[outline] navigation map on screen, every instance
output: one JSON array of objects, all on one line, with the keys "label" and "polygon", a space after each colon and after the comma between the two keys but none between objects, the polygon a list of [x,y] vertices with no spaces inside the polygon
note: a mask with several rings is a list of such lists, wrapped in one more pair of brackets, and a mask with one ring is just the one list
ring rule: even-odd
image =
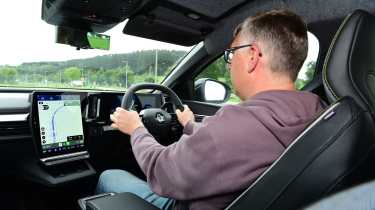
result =
[{"label": "navigation map on screen", "polygon": [[80,95],[40,95],[37,97],[41,142],[43,153],[61,151],[74,148],[83,147],[83,139],[84,141],[81,111]]}]

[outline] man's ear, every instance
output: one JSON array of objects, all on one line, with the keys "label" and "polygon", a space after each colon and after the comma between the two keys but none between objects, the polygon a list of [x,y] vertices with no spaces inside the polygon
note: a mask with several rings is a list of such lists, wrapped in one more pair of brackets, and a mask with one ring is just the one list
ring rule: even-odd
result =
[{"label": "man's ear", "polygon": [[262,55],[260,52],[258,45],[254,44],[253,45],[249,47],[249,68],[248,73],[252,73],[256,68],[259,62],[259,60]]}]

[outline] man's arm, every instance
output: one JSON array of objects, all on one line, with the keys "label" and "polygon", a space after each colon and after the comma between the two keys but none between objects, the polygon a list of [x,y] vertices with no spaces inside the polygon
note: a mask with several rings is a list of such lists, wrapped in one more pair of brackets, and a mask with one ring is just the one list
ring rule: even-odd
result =
[{"label": "man's arm", "polygon": [[183,134],[190,135],[192,135],[194,131],[195,130],[199,127],[196,122],[190,121],[184,126],[183,130]]},{"label": "man's arm", "polygon": [[[147,130],[145,127],[140,126],[133,130],[125,127],[129,120],[136,120],[130,118],[136,118],[135,113],[125,118],[113,116],[114,121],[121,131],[131,133],[131,143],[134,155],[140,167],[147,177],[147,180],[152,190],[159,195],[173,198],[179,200],[190,200],[210,196],[236,192],[248,186],[250,182],[260,174],[278,155],[280,145],[277,143],[276,147],[270,147],[269,142],[265,142],[261,136],[264,136],[264,126],[256,120],[249,121],[249,119],[257,119],[246,110],[242,110],[231,105],[227,105],[218,111],[214,116],[206,118],[202,122],[191,135],[183,135],[178,142],[166,147],[159,144]],[[247,140],[253,136],[261,137],[250,141]],[[252,158],[248,158],[250,154]]]},{"label": "man's arm", "polygon": [[[233,106],[225,106],[217,112],[214,116],[206,118],[202,122],[191,135],[183,135],[178,142],[166,147],[159,144],[146,129],[141,127],[136,129],[131,136],[131,143],[136,160],[147,177],[147,181],[153,191],[159,195],[173,198],[179,200],[191,200],[216,195],[220,195],[236,192],[248,186],[250,182],[260,174],[277,156],[264,154],[271,152],[267,142],[261,143],[251,142],[247,140],[249,137],[257,135],[262,136],[263,130],[258,128],[262,125],[257,121],[246,121],[247,123],[238,123],[239,118],[245,118],[252,117]],[[253,156],[261,161],[254,161],[248,156]],[[262,137],[258,140],[262,142]]]},{"label": "man's arm", "polygon": [[183,135],[179,141],[167,147],[161,146],[145,128],[141,127],[136,129],[131,137],[131,142],[134,154],[141,168],[147,177],[147,181],[154,192],[160,195],[170,197],[181,200],[187,200],[212,195],[212,187],[220,183],[220,176],[217,176],[216,171],[218,171],[219,165],[215,143],[208,129],[200,129],[192,135]]}]

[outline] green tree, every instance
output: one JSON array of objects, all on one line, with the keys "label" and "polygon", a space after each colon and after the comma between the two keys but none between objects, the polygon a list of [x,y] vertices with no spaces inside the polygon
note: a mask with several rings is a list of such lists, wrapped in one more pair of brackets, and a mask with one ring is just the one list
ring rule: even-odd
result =
[{"label": "green tree", "polygon": [[146,75],[148,76],[144,77],[144,82],[154,83],[154,78],[155,80],[154,76],[150,75]]},{"label": "green tree", "polygon": [[209,78],[217,80],[222,77],[227,77],[229,76],[229,72],[227,70],[225,61],[221,57],[208,66],[206,68],[199,76],[199,78]]},{"label": "green tree", "polygon": [[105,75],[105,70],[101,69],[97,71],[95,75],[96,76],[96,80],[95,80],[98,85],[105,85],[107,80],[106,76]]},{"label": "green tree", "polygon": [[197,76],[196,80],[200,78],[209,78],[221,81],[227,84],[232,89],[231,79],[230,77],[230,73],[223,58],[221,57],[216,60],[216,61],[212,63],[208,66]]},{"label": "green tree", "polygon": [[298,79],[295,81],[295,85],[296,89],[300,90],[301,89],[305,86],[306,82],[306,81],[302,79]]},{"label": "green tree", "polygon": [[17,71],[18,70],[14,67],[7,66],[5,67],[0,68],[0,82],[3,83],[7,83],[9,84],[16,83]]},{"label": "green tree", "polygon": [[111,69],[112,70],[104,70],[102,74],[104,78],[102,79],[104,84],[107,86],[112,85],[114,85],[114,82],[115,84],[117,79],[114,74],[115,70]]},{"label": "green tree", "polygon": [[[36,62],[24,63],[14,67],[4,66],[0,66],[0,83],[7,84],[16,82],[30,86],[66,87],[71,86],[73,81],[84,78],[84,86],[90,88],[105,88],[105,86],[116,87],[125,87],[127,77],[128,87],[137,82],[155,82],[155,66],[156,50],[144,50],[142,51],[133,52],[122,54],[117,54],[98,56],[92,58],[71,60],[55,62]],[[160,82],[172,69],[178,60],[182,58],[186,51],[164,50],[157,50],[157,77],[156,82]],[[219,69],[225,70],[225,65],[219,64],[217,66],[223,66],[224,68],[218,67],[213,70],[213,75],[217,75]],[[225,77],[213,77],[221,80]],[[125,64],[128,68],[126,77]],[[12,71],[3,70],[9,67]]]},{"label": "green tree", "polygon": [[81,69],[77,67],[70,67],[65,69],[63,74],[64,78],[64,80],[69,81],[80,80],[81,76]]},{"label": "green tree", "polygon": [[122,87],[125,87],[127,82],[128,87],[132,84],[134,83],[135,77],[135,73],[131,70],[129,66],[121,68],[119,68],[117,69],[115,73],[115,77],[118,83],[121,84]]},{"label": "green tree", "polygon": [[316,62],[314,61],[312,61],[308,63],[307,66],[307,70],[305,74],[306,78],[305,80],[308,82],[309,82],[313,79],[316,67]]},{"label": "green tree", "polygon": [[304,76],[299,77],[295,82],[295,87],[299,90],[300,90],[313,79],[315,71],[316,65],[316,61],[312,61],[308,63],[307,66],[306,70],[304,69],[300,70],[303,71],[305,70]]}]

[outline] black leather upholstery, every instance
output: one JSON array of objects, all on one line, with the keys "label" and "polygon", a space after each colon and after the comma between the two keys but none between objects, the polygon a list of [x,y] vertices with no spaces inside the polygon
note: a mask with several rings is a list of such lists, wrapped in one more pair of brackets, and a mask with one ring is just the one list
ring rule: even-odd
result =
[{"label": "black leather upholstery", "polygon": [[89,210],[160,210],[160,209],[147,202],[135,195],[130,193],[121,193],[111,196],[102,197],[88,201],[87,201],[86,205],[86,209]]},{"label": "black leather upholstery", "polygon": [[374,147],[375,134],[371,117],[369,113],[364,111],[350,98],[344,98],[333,104],[322,114],[305,130],[273,165],[236,200],[226,210],[265,209],[296,209],[318,199],[343,186],[349,185],[354,181],[349,178],[350,173],[358,167],[367,157]]},{"label": "black leather upholstery", "polygon": [[344,96],[351,96],[364,110],[368,110],[373,113],[375,109],[375,17],[372,15],[362,10],[357,10],[346,18],[340,27],[335,37],[327,54],[323,70],[323,75],[324,83],[329,100],[332,102]]}]

